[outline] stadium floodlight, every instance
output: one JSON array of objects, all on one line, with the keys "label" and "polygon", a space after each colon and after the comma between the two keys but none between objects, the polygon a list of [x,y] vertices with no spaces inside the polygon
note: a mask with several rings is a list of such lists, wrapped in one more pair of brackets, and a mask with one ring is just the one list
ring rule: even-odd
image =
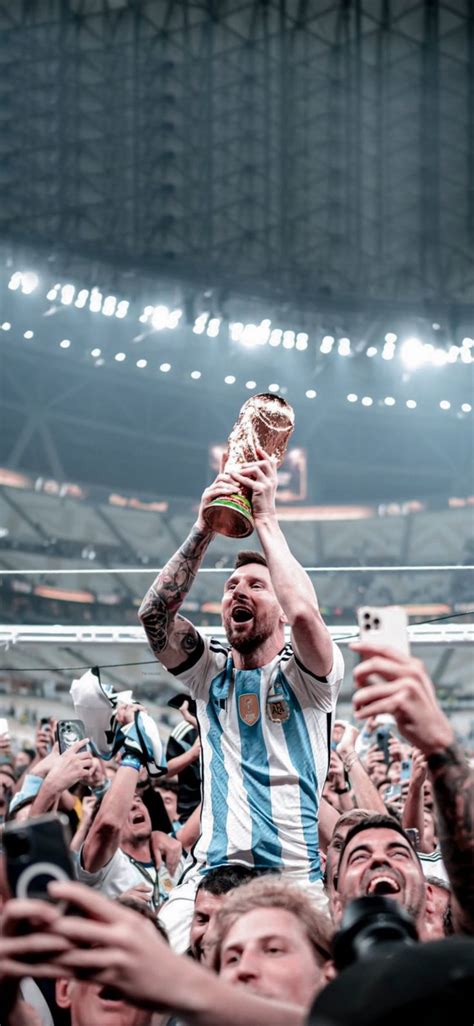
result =
[{"label": "stadium floodlight", "polygon": [[198,334],[203,334],[206,328],[207,323],[209,318],[209,312],[206,311],[200,314],[195,320],[193,328],[193,333]]},{"label": "stadium floodlight", "polygon": [[91,312],[100,312],[102,307],[102,295],[100,291],[95,286],[91,291],[90,295],[89,308]]},{"label": "stadium floodlight", "polygon": [[59,291],[61,287],[61,283],[57,283],[49,289],[46,295],[46,297],[49,301],[53,301],[57,298]]},{"label": "stadium floodlight", "polygon": [[117,299],[114,295],[108,295],[104,300],[102,307],[102,315],[109,317],[114,315],[116,309]]},{"label": "stadium floodlight", "polygon": [[446,400],[441,400],[443,401],[440,401],[439,405],[442,410],[448,410],[452,407],[450,402]]},{"label": "stadium floodlight", "polygon": [[317,397],[317,394],[316,390],[312,389],[308,389],[305,393],[305,394],[308,399],[313,399]]},{"label": "stadium floodlight", "polygon": [[385,405],[390,407],[395,405],[396,401],[394,397],[390,396],[389,396],[384,399],[384,403]]},{"label": "stadium floodlight", "polygon": [[236,379],[234,375],[229,375],[225,376],[224,381],[226,384],[231,385],[235,383]]},{"label": "stadium floodlight", "polygon": [[89,289],[81,289],[78,293],[75,303],[75,307],[80,309],[85,307],[87,303],[89,296]]},{"label": "stadium floodlight", "polygon": [[126,317],[129,307],[129,300],[122,300],[118,302],[117,307],[115,314],[116,318],[122,319]]},{"label": "stadium floodlight", "polygon": [[178,325],[183,313],[182,309],[178,308],[174,308],[170,313],[167,322],[167,328],[173,330],[178,327]]},{"label": "stadium floodlight", "polygon": [[385,336],[385,342],[391,344],[395,344],[397,340],[397,334],[392,332],[388,332]]},{"label": "stadium floodlight", "polygon": [[371,346],[367,348],[366,352],[366,356],[370,358],[372,358],[377,355],[378,350],[376,346]]},{"label": "stadium floodlight", "polygon": [[14,291],[20,288],[22,284],[22,276],[21,272],[17,271],[12,274],[9,281],[8,286],[10,290]]},{"label": "stadium floodlight", "polygon": [[198,370],[193,370],[190,375],[190,377],[194,380],[199,380],[201,377],[201,372]]},{"label": "stadium floodlight", "polygon": [[338,347],[338,351],[339,355],[346,357],[351,355],[351,347],[350,338],[343,337],[339,339]]},{"label": "stadium floodlight", "polygon": [[2,323],[1,328],[4,331],[9,331],[11,328],[11,323],[7,321],[6,321]]},{"label": "stadium floodlight", "polygon": [[256,388],[256,383],[254,380],[250,380],[245,383],[245,387],[250,390]]},{"label": "stadium floodlight", "polygon": [[97,358],[101,356],[101,349],[97,347],[92,350],[91,351],[90,355],[94,358]]},{"label": "stadium floodlight", "polygon": [[467,413],[471,412],[472,410],[472,405],[469,403],[463,403],[461,407],[462,412]]},{"label": "stadium floodlight", "polygon": [[308,347],[309,338],[307,334],[308,333],[300,332],[296,335],[296,341],[295,346],[297,350],[302,351],[306,350]]},{"label": "stadium floodlight", "polygon": [[362,405],[369,407],[373,405],[373,400],[372,398],[368,396],[364,396],[361,400]]},{"label": "stadium floodlight", "polygon": [[63,339],[59,344],[62,349],[66,349],[70,348],[72,342],[68,339]]},{"label": "stadium floodlight", "polygon": [[33,272],[24,272],[22,275],[22,279],[21,286],[23,294],[27,295],[32,293],[37,287],[39,282],[38,276]]},{"label": "stadium floodlight", "polygon": [[294,348],[295,344],[295,332],[291,330],[287,330],[283,332],[283,339],[282,344],[285,349],[290,349]]},{"label": "stadium floodlight", "polygon": [[412,400],[410,399],[406,401],[406,404],[407,408],[411,409],[415,409],[417,406],[417,404],[415,400]]},{"label": "stadium floodlight", "polygon": [[34,337],[34,333],[32,330],[28,330],[24,332],[24,336],[23,337],[28,340],[32,339]]},{"label": "stadium floodlight", "polygon": [[257,345],[264,345],[268,340],[270,336],[270,320],[265,320],[258,325],[251,323],[246,324],[242,326],[243,329],[240,335],[239,341],[244,345],[248,347],[253,347]]},{"label": "stadium floodlight", "polygon": [[273,393],[277,393],[280,389],[280,387],[278,383],[271,383],[268,387],[268,391]]},{"label": "stadium floodlight", "polygon": [[136,366],[140,369],[144,369],[147,365],[147,360],[143,358],[141,359],[140,359],[136,362]]},{"label": "stadium floodlight", "polygon": [[154,308],[151,318],[151,323],[154,329],[158,331],[166,328],[170,311],[168,307],[164,305],[159,305]]},{"label": "stadium floodlight", "polygon": [[469,348],[465,346],[463,346],[461,350],[461,361],[467,364],[468,364],[473,361],[472,360],[471,353]]},{"label": "stadium floodlight", "polygon": [[241,338],[244,331],[244,324],[241,322],[231,322],[229,325],[229,332],[231,341],[239,342]]},{"label": "stadium floodlight", "polygon": [[221,318],[217,317],[213,317],[209,319],[206,332],[207,336],[213,338],[218,337],[221,323]]},{"label": "stadium floodlight", "polygon": [[414,370],[421,366],[426,360],[425,350],[423,344],[419,338],[415,337],[409,337],[402,344],[400,352],[402,363],[409,369]]},{"label": "stadium floodlight", "polygon": [[335,341],[333,336],[325,335],[322,340],[320,348],[320,352],[324,354],[329,354],[331,351]]},{"label": "stadium floodlight", "polygon": [[447,360],[451,363],[455,363],[460,355],[461,351],[460,347],[455,345],[451,345],[448,351]]},{"label": "stadium floodlight", "polygon": [[395,352],[395,343],[391,342],[385,342],[382,352],[382,358],[387,361],[393,359]]},{"label": "stadium floodlight", "polygon": [[118,362],[122,362],[126,360],[126,354],[123,352],[118,352],[117,354],[116,352],[114,359]]},{"label": "stadium floodlight", "polygon": [[354,403],[358,401],[358,397],[357,394],[353,393],[351,393],[347,395],[347,401]]},{"label": "stadium floodlight", "polygon": [[283,335],[283,330],[276,328],[271,331],[269,339],[269,345],[273,347],[277,347],[281,343]]},{"label": "stadium floodlight", "polygon": [[443,366],[448,362],[448,354],[445,349],[439,348],[435,348],[432,359],[433,365],[438,367]]},{"label": "stadium floodlight", "polygon": [[142,313],[139,318],[140,323],[147,323],[149,319],[153,313],[154,307],[150,305],[146,305]]},{"label": "stadium floodlight", "polygon": [[73,301],[75,294],[75,286],[69,283],[63,285],[61,289],[61,293],[60,300],[63,305],[70,305]]},{"label": "stadium floodlight", "polygon": [[171,365],[168,363],[162,363],[159,368],[162,373],[168,373],[171,369]]}]

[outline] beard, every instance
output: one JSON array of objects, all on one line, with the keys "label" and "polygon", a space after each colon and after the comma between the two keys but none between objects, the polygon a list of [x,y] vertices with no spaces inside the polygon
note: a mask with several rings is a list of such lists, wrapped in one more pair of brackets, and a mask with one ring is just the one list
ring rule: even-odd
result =
[{"label": "beard", "polygon": [[224,624],[227,639],[233,649],[242,654],[247,654],[251,653],[263,645],[274,632],[275,626],[269,622],[258,623],[254,620],[251,628],[245,633],[235,627],[230,616]]}]

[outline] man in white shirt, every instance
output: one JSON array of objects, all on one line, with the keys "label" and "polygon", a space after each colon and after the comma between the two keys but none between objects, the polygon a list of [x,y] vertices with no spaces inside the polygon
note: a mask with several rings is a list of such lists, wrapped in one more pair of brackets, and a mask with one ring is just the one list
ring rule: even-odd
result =
[{"label": "man in white shirt", "polygon": [[[194,863],[161,916],[174,947],[181,952],[187,947],[194,894],[201,875],[212,868],[234,862],[260,869],[282,871],[317,892],[321,889],[318,831],[318,805],[327,770],[332,717],[343,673],[343,660],[323,621],[310,579],[291,553],[277,520],[275,507],[276,465],[262,450],[257,450],[258,460],[222,474],[203,493],[197,521],[188,538],[160,574],[145,597],[139,614],[154,653],[163,665],[188,686],[196,703],[202,750],[202,834],[193,852]],[[264,553],[241,552],[223,593],[222,616],[229,644],[205,638],[178,611],[189,590],[213,535],[206,523],[205,511],[216,497],[233,494],[243,487],[250,490],[255,528]],[[285,624],[291,627],[291,644],[285,645]]]}]

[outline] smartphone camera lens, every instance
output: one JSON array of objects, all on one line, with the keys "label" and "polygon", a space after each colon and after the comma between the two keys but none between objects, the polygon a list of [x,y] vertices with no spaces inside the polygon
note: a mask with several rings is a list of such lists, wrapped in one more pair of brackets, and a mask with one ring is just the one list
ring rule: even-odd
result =
[{"label": "smartphone camera lens", "polygon": [[380,626],[380,619],[377,617],[375,617],[374,620],[374,627],[377,628]]},{"label": "smartphone camera lens", "polygon": [[23,858],[29,855],[30,851],[30,843],[28,835],[24,833],[13,833],[10,835],[4,834],[4,841],[10,857],[17,859]]}]

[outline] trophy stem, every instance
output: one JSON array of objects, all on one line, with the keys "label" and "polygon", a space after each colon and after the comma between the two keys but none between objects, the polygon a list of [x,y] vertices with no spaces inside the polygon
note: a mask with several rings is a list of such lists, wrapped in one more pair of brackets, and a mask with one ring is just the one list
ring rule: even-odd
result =
[{"label": "trophy stem", "polygon": [[208,506],[204,514],[204,518],[208,526],[212,531],[229,537],[242,538],[249,536],[254,531],[254,525],[250,501],[242,494],[236,493],[229,496],[218,497]]}]

